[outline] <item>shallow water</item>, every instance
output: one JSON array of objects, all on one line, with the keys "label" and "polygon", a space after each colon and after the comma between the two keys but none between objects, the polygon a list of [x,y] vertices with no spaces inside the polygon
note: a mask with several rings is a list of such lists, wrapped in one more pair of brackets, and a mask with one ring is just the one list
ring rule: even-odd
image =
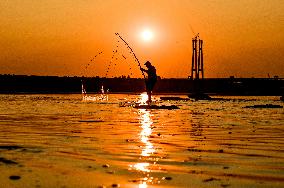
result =
[{"label": "shallow water", "polygon": [[[119,107],[119,102],[139,100],[140,95],[110,94],[108,101],[81,101],[81,95],[0,95],[0,187],[58,187],[63,188],[86,187],[137,187],[142,188],[159,187],[284,187],[284,108],[244,108],[247,106],[269,104],[284,105],[277,97],[245,97],[239,96],[221,97],[229,100],[207,101],[165,101],[161,103],[168,105],[172,104],[177,105],[181,109],[171,110],[150,110],[136,109],[129,107]],[[159,99],[159,95],[154,98]]]}]

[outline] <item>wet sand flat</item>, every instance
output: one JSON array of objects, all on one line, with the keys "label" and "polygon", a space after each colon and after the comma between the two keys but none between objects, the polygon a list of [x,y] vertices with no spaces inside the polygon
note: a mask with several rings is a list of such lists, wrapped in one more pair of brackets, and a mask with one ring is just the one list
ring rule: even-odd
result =
[{"label": "wet sand flat", "polygon": [[[277,97],[269,97],[217,96],[228,100],[200,101],[189,100],[181,101],[162,101],[162,105],[177,105],[179,109],[168,110],[162,109],[137,109],[129,107],[119,107],[119,103],[123,101],[134,101],[139,99],[140,95],[110,94],[108,101],[81,101],[81,95],[0,95],[0,187],[14,188],[31,187],[45,188],[54,187],[66,188],[117,187],[161,188],[186,187],[227,187],[231,188],[248,187],[284,187],[284,108],[245,108],[249,106],[270,104],[277,105],[284,105]],[[153,98],[159,99],[160,95]]]}]

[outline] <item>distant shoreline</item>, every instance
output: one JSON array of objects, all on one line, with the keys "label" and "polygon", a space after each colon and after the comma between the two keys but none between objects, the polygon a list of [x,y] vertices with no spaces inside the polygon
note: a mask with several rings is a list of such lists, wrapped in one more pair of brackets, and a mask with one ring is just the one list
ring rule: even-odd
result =
[{"label": "distant shoreline", "polygon": [[[110,93],[116,93],[131,94],[140,93],[145,91],[145,83],[143,78],[128,78],[124,77],[114,78],[86,77],[73,77],[41,76],[11,75],[0,75],[0,93],[3,94],[80,94],[83,80],[87,93],[91,94],[100,93],[101,87],[103,85],[105,89],[109,89]],[[170,94],[175,95],[185,95],[196,92],[207,93],[213,95],[220,95],[261,96],[282,96],[284,93],[284,78],[232,78],[207,78],[197,81],[184,78],[167,78],[159,79],[154,89],[153,93],[156,94],[166,95]]]}]

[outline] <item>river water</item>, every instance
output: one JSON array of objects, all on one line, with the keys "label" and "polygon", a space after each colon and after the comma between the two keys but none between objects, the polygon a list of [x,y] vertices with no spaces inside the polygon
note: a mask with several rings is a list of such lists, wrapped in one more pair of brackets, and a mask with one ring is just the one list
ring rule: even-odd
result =
[{"label": "river water", "polygon": [[[48,188],[131,187],[143,188],[186,187],[277,187],[284,187],[284,108],[244,108],[247,106],[271,104],[284,106],[278,97],[268,97],[220,96],[225,100],[203,101],[186,100],[182,101],[163,101],[165,105],[177,105],[179,109],[170,110],[160,109],[145,110],[128,107],[120,107],[119,103],[125,101],[136,101],[141,99],[141,95],[109,94],[108,100],[88,101],[82,101],[81,95],[74,94],[70,95],[0,95],[0,187],[10,188],[23,188],[27,187]],[[157,101],[160,96],[153,96]]]}]

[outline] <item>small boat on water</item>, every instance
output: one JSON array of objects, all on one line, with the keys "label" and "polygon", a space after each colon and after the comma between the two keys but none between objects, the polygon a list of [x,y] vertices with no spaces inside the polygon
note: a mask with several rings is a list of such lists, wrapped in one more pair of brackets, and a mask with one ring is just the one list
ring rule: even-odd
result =
[{"label": "small boat on water", "polygon": [[204,93],[202,93],[196,92],[198,93],[193,93],[188,95],[188,97],[196,100],[211,100],[212,98],[208,95]]},{"label": "small boat on water", "polygon": [[179,109],[179,107],[175,105],[150,105],[144,104],[146,105],[137,105],[133,106],[134,108],[141,109],[164,109],[168,110]]},{"label": "small boat on water", "polygon": [[167,97],[160,97],[160,100],[165,100],[178,101],[184,101],[191,100],[189,98],[175,97],[169,96],[165,96]]},{"label": "small boat on water", "polygon": [[259,105],[245,106],[245,108],[283,108],[283,106],[279,105],[270,104],[267,104],[263,105]]},{"label": "small boat on water", "polygon": [[175,105],[166,105],[150,104],[145,104],[137,102],[120,102],[119,105],[121,107],[132,107],[138,109],[164,109],[168,110],[179,109],[179,107]]}]

